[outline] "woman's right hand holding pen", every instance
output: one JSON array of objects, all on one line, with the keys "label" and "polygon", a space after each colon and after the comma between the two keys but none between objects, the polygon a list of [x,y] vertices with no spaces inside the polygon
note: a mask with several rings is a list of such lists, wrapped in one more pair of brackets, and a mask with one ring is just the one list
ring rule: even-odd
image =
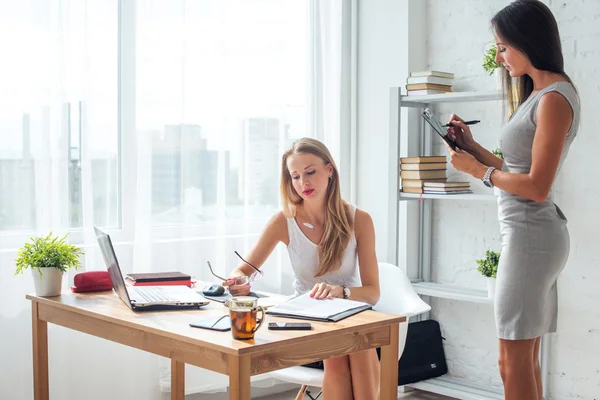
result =
[{"label": "woman's right hand holding pen", "polygon": [[469,126],[464,124],[464,120],[455,114],[451,114],[448,124],[454,125],[448,128],[448,134],[457,144],[460,149],[470,152],[471,150],[476,144],[475,140],[474,140]]}]

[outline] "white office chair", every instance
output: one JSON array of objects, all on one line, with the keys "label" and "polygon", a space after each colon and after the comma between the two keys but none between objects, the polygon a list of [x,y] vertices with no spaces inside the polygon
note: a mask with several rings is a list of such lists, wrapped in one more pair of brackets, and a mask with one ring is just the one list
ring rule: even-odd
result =
[{"label": "white office chair", "polygon": [[[407,321],[400,324],[399,333],[399,345],[398,358],[402,355],[405,346],[408,326],[408,318],[428,311],[432,308],[420,298],[413,288],[404,270],[396,266],[385,263],[379,263],[380,301],[374,306],[374,310],[396,315],[407,316]],[[303,400],[305,393],[313,400],[318,399],[320,393],[314,399],[307,390],[308,386],[317,387],[322,387],[324,370],[298,366],[270,372],[271,377],[287,382],[298,384],[302,386],[295,400]]]}]

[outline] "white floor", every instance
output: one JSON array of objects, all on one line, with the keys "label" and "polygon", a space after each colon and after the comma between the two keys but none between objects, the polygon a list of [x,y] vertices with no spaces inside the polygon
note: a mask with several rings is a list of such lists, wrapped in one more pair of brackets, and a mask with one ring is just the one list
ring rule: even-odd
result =
[{"label": "white floor", "polygon": [[[417,390],[400,395],[398,399],[405,400],[456,400],[456,399],[449,397],[438,395]],[[252,399],[271,400],[295,400],[298,390],[293,390],[264,397],[265,396],[255,395],[253,390]],[[206,395],[194,395],[186,396],[186,400],[228,400],[228,393],[218,393],[220,394]],[[312,393],[315,395],[319,392],[315,389]],[[310,400],[308,396],[305,396],[303,400]],[[318,400],[324,400],[322,396]]]},{"label": "white floor", "polygon": [[[447,397],[415,390],[415,391],[401,395],[398,399],[407,400],[456,400],[453,398]],[[260,398],[263,400],[295,400],[298,391],[290,391],[292,392],[281,393],[279,394]],[[305,396],[305,400],[310,400],[308,396]],[[315,395],[319,392],[316,390]],[[319,400],[323,399],[319,396]]]}]

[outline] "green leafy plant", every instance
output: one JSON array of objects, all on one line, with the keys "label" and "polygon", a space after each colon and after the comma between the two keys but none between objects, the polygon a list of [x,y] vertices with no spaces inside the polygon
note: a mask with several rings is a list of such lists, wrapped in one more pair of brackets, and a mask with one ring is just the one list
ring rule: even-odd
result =
[{"label": "green leafy plant", "polygon": [[45,237],[30,238],[30,242],[25,244],[18,252],[16,260],[16,269],[15,274],[23,273],[26,268],[37,269],[41,277],[43,268],[56,268],[66,273],[71,267],[77,269],[81,268],[79,257],[84,254],[83,250],[78,247],[66,242],[67,234],[61,238],[53,236],[51,232]]},{"label": "green leafy plant", "polygon": [[498,158],[503,159],[503,154],[500,148],[497,148],[493,150],[492,153],[493,154],[498,157]]},{"label": "green leafy plant", "polygon": [[483,67],[486,72],[491,76],[497,68],[502,66],[496,62],[496,57],[497,47],[494,43],[489,49],[485,51],[483,59]]},{"label": "green leafy plant", "polygon": [[489,277],[496,278],[497,270],[500,257],[500,253],[491,250],[487,250],[485,254],[487,256],[483,259],[477,260],[476,261],[479,266],[477,269],[483,276]]}]

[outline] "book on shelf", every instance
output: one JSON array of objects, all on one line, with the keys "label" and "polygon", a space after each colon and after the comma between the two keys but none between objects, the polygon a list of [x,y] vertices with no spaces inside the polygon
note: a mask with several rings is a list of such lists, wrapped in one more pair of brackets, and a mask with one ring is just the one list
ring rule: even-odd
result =
[{"label": "book on shelf", "polygon": [[446,156],[419,156],[417,157],[402,157],[400,158],[400,162],[401,164],[424,163],[437,163],[446,162]]},{"label": "book on shelf", "polygon": [[461,191],[470,190],[469,186],[456,187],[440,188],[433,188],[424,186],[423,189],[429,192],[441,192],[439,193],[448,192],[459,192]]},{"label": "book on shelf", "polygon": [[427,170],[439,170],[446,169],[446,163],[444,162],[442,163],[416,163],[400,164],[401,170],[422,170],[420,171]]},{"label": "book on shelf", "polygon": [[426,189],[423,189],[423,193],[426,194],[446,195],[461,194],[471,194],[474,193],[470,190],[466,190],[446,191],[434,191]]},{"label": "book on shelf", "polygon": [[452,87],[448,85],[443,85],[427,83],[424,83],[420,84],[410,84],[406,85],[406,87],[407,91],[422,90],[437,90],[446,92],[450,92],[452,91]]},{"label": "book on shelf", "polygon": [[439,179],[446,178],[446,169],[442,170],[427,170],[423,171],[421,170],[409,171],[405,170],[401,170],[400,175],[401,179]]},{"label": "book on shelf", "polygon": [[447,179],[446,178],[442,178],[442,179],[429,180],[413,179],[403,179],[402,182],[402,188],[421,188],[423,187],[425,182],[443,182]]},{"label": "book on shelf", "polygon": [[447,194],[460,194],[473,193],[470,189],[470,182],[466,181],[461,182],[455,181],[447,181],[445,182],[424,182],[423,189],[423,193],[430,194],[438,194],[442,195]]},{"label": "book on shelf", "polygon": [[403,185],[401,189],[402,192],[407,193],[412,193],[419,194],[423,193],[423,188],[421,187],[407,187]]},{"label": "book on shelf", "polygon": [[454,74],[452,73],[440,71],[430,70],[424,70],[426,71],[421,71],[411,72],[410,75],[412,77],[436,76],[450,79],[454,79]]},{"label": "book on shelf", "polygon": [[428,181],[424,183],[424,187],[431,188],[443,188],[464,187],[470,187],[470,182],[466,181],[448,181],[440,182]]},{"label": "book on shelf", "polygon": [[407,78],[407,85],[422,84],[431,84],[447,86],[453,86],[453,80],[445,78],[433,76],[427,76],[425,77],[411,77]]},{"label": "book on shelf", "polygon": [[433,90],[427,89],[425,90],[415,90],[407,91],[407,95],[410,96],[419,96],[430,95],[441,94],[452,93],[438,90]]}]

